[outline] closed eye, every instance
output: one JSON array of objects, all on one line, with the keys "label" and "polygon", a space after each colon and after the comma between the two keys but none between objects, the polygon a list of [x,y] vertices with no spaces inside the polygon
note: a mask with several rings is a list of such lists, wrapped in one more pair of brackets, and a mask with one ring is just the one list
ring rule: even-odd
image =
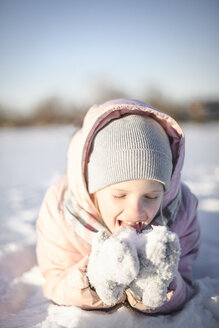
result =
[{"label": "closed eye", "polygon": [[126,194],[121,194],[123,195],[113,195],[113,197],[117,199],[124,198],[126,197]]},{"label": "closed eye", "polygon": [[153,196],[145,195],[144,197],[145,199],[154,200],[158,199],[158,196]]}]

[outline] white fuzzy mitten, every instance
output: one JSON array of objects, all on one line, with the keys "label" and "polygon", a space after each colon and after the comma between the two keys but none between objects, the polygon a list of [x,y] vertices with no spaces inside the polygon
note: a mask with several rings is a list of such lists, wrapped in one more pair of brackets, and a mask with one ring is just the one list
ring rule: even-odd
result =
[{"label": "white fuzzy mitten", "polygon": [[136,296],[141,298],[144,305],[151,308],[156,308],[162,305],[166,296],[168,286],[175,276],[177,272],[180,253],[180,248],[178,236],[174,233],[169,231],[167,227],[161,226],[153,226],[153,230],[149,232],[146,231],[139,235],[138,247],[138,253],[140,265],[139,273],[137,277],[130,285],[131,290]]},{"label": "white fuzzy mitten", "polygon": [[[94,287],[97,293],[104,303],[111,306],[115,305],[122,295],[125,289],[136,277],[139,271],[139,262],[136,248],[129,241],[126,235],[125,229],[122,233],[110,236],[106,231],[102,231],[98,232],[93,241],[92,246],[92,250],[89,259],[87,270],[87,276],[92,287]],[[135,234],[134,229],[132,234]]]}]

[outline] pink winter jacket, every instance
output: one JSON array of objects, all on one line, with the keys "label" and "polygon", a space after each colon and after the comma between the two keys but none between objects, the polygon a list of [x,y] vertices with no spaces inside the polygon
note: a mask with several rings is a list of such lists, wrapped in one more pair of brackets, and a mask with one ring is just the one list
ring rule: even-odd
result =
[{"label": "pink winter jacket", "polygon": [[[86,268],[91,248],[92,239],[101,224],[97,221],[98,213],[91,200],[86,187],[86,166],[93,137],[97,131],[112,119],[117,118],[126,113],[136,113],[153,117],[163,126],[169,136],[173,153],[174,169],[169,190],[165,193],[163,209],[177,196],[180,187],[182,191],[182,200],[175,220],[169,230],[176,232],[180,241],[181,253],[177,275],[170,285],[173,295],[170,300],[165,302],[160,308],[153,310],[146,308],[127,288],[118,304],[128,303],[134,308],[144,312],[167,313],[180,309],[193,295],[191,266],[198,253],[200,234],[199,225],[197,219],[197,200],[187,187],[181,183],[181,173],[184,157],[184,135],[179,125],[169,116],[139,101],[123,99],[118,99],[99,106],[95,105],[88,111],[82,127],[73,137],[69,145],[67,163],[67,171],[63,178],[47,190],[41,209],[37,223],[37,256],[40,269],[45,278],[44,293],[46,297],[61,305],[71,305],[80,307],[84,309],[98,309],[109,308],[98,296],[94,290],[90,288],[86,273]],[[72,191],[79,206],[87,215],[87,224],[69,224],[64,214],[64,197],[67,187]]]}]

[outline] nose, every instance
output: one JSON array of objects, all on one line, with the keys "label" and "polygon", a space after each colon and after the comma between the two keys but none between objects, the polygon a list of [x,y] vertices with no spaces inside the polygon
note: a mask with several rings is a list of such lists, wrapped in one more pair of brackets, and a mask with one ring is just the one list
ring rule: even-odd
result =
[{"label": "nose", "polygon": [[126,218],[127,219],[132,222],[132,221],[135,222],[139,220],[145,220],[146,216],[146,210],[144,205],[142,204],[141,200],[136,199],[132,199],[134,200],[130,201],[129,206],[127,207],[125,212]]}]

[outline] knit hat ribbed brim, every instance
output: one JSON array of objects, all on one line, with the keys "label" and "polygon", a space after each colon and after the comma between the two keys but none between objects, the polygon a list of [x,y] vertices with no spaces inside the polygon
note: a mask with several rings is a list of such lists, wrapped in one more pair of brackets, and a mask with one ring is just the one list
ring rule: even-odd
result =
[{"label": "knit hat ribbed brim", "polygon": [[93,193],[110,185],[125,181],[139,179],[148,179],[161,182],[167,191],[169,186],[172,172],[172,154],[168,137],[161,125],[156,121],[149,117],[140,115],[130,114],[117,119],[113,120],[100,130],[94,138],[87,168],[87,183],[89,193]]}]

